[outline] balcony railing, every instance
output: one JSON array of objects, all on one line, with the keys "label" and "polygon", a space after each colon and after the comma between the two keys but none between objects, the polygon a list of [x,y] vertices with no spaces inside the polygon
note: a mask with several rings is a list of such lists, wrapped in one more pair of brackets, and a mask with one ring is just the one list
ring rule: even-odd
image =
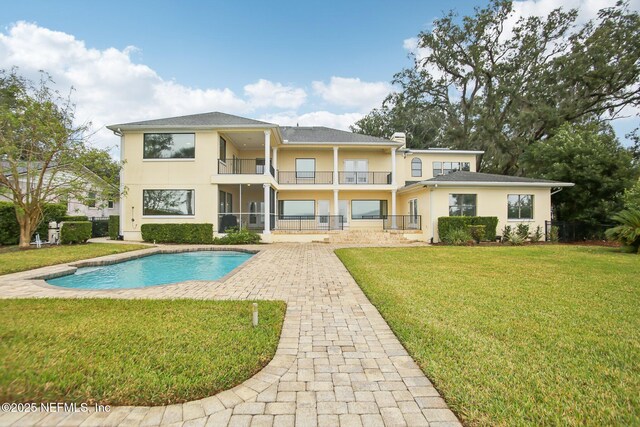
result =
[{"label": "balcony railing", "polygon": [[339,183],[351,185],[354,184],[370,184],[376,185],[391,184],[392,178],[391,172],[357,172],[343,171],[339,173]]},{"label": "balcony railing", "polygon": [[[218,174],[255,174],[257,175],[264,174],[265,163],[265,159],[245,159],[236,158],[232,159],[220,159],[218,165]],[[271,175],[275,177],[275,172],[272,166],[269,165]]]},{"label": "balcony railing", "polygon": [[[218,231],[222,233],[226,232],[227,229],[232,228],[239,228],[252,230],[260,233],[265,228],[264,219],[264,213],[260,212],[253,213],[251,212],[243,212],[241,213],[222,213],[218,215]],[[274,228],[275,220],[275,216],[270,214],[271,224],[270,230]]]},{"label": "balcony railing", "polygon": [[324,231],[343,230],[344,226],[344,216],[339,215],[301,216],[277,215],[275,230],[286,231]]},{"label": "balcony railing", "polygon": [[283,184],[333,184],[333,172],[329,171],[317,171],[313,172],[293,171],[278,171],[278,183]]},{"label": "balcony railing", "polygon": [[421,215],[414,216],[412,215],[387,215],[383,217],[383,230],[421,230]]}]

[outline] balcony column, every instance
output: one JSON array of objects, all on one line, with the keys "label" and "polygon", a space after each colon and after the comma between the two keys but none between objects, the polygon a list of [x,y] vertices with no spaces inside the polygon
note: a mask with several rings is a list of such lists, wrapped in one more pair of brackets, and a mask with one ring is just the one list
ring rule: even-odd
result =
[{"label": "balcony column", "polygon": [[339,182],[338,177],[338,147],[333,147],[333,186],[337,186]]},{"label": "balcony column", "polygon": [[263,234],[270,234],[270,184],[263,184],[264,194],[264,225]]},{"label": "balcony column", "polygon": [[397,228],[396,207],[396,190],[394,189],[392,190],[391,207],[392,222],[391,226],[393,230]]},{"label": "balcony column", "polygon": [[334,189],[333,192],[333,199],[334,197],[333,204],[334,204],[333,215],[337,216],[338,214],[339,216],[339,191],[338,189]]},{"label": "balcony column", "polygon": [[273,164],[274,172],[276,172],[277,174],[278,164],[278,149],[279,148],[275,147],[273,149]]},{"label": "balcony column", "polygon": [[[270,155],[271,151],[270,144],[270,137],[271,131],[269,130],[265,130],[264,133],[265,137],[264,144],[264,152],[265,162],[264,171],[264,175],[270,175]],[[266,198],[265,201],[266,203]]]},{"label": "balcony column", "polygon": [[[391,170],[392,176],[391,183],[394,187],[396,184],[396,149],[395,147],[391,149]],[[394,199],[395,201],[395,195],[394,197],[393,201]]]}]

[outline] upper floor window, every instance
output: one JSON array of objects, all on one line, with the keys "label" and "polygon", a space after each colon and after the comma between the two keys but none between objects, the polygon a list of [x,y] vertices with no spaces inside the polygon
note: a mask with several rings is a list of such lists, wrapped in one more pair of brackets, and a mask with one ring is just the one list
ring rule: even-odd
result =
[{"label": "upper floor window", "polygon": [[143,215],[148,216],[166,216],[189,215],[194,215],[195,207],[194,190],[143,190]]},{"label": "upper floor window", "polygon": [[295,162],[296,166],[296,178],[314,178],[315,174],[315,158],[297,158]]},{"label": "upper floor window", "polygon": [[143,144],[143,159],[174,159],[178,158],[185,159],[195,159],[195,134],[191,133],[145,133]]},{"label": "upper floor window", "polygon": [[114,201],[112,200],[108,200],[108,206],[106,206],[110,209],[113,209],[114,207]]},{"label": "upper floor window", "polygon": [[411,162],[411,169],[412,177],[421,177],[422,175],[422,163],[421,159],[417,158],[413,158]]},{"label": "upper floor window", "polygon": [[508,197],[508,219],[533,219],[533,202],[534,196],[529,194],[509,194]]},{"label": "upper floor window", "polygon": [[227,143],[225,139],[222,137],[220,137],[219,146],[219,159],[224,162],[226,162],[226,147]]},{"label": "upper floor window", "polygon": [[88,192],[88,194],[86,202],[87,206],[91,208],[95,208],[96,206],[96,196],[97,198],[96,192]]},{"label": "upper floor window", "polygon": [[433,176],[435,177],[439,175],[445,175],[455,171],[470,171],[470,162],[433,162]]},{"label": "upper floor window", "polygon": [[477,200],[477,194],[449,194],[449,216],[476,216]]}]

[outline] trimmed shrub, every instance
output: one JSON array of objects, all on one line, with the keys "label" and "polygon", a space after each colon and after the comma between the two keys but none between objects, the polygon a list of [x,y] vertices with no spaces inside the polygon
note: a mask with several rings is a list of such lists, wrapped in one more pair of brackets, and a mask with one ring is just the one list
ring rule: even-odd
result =
[{"label": "trimmed shrub", "polygon": [[507,225],[503,227],[502,233],[501,240],[503,243],[508,242],[513,232],[512,229],[512,227],[508,225]]},{"label": "trimmed shrub", "polygon": [[245,244],[255,244],[260,243],[260,238],[259,234],[249,230],[245,229],[238,229],[237,227],[233,227],[226,230],[226,236],[220,237],[216,237],[213,241],[214,244],[222,245]]},{"label": "trimmed shrub", "polygon": [[119,215],[111,215],[110,217],[109,215],[108,228],[108,234],[110,239],[113,240],[117,240],[119,235],[119,229],[120,219]]},{"label": "trimmed shrub", "polygon": [[20,229],[16,217],[14,205],[10,202],[0,202],[0,244],[5,245],[16,245],[19,241]]},{"label": "trimmed shrub", "polygon": [[464,228],[474,225],[485,225],[485,239],[491,241],[495,240],[498,221],[498,217],[483,217],[451,216],[449,217],[438,217],[438,232],[441,237],[447,234],[450,230]]},{"label": "trimmed shrub", "polygon": [[143,240],[148,242],[167,243],[210,244],[213,242],[213,224],[208,223],[198,224],[186,224],[142,224],[141,231]]},{"label": "trimmed shrub", "polygon": [[90,221],[67,221],[69,222],[64,222],[60,232],[60,239],[62,244],[73,243],[83,243],[91,238],[92,225]]},{"label": "trimmed shrub", "polygon": [[454,245],[458,246],[465,245],[472,241],[472,237],[470,233],[467,228],[462,227],[458,228],[450,229],[445,234],[441,236],[441,240],[445,243],[450,245]]}]

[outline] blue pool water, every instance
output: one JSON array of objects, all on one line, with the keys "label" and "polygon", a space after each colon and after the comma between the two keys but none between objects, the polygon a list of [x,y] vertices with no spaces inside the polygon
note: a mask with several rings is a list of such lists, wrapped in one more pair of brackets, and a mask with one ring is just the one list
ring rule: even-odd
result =
[{"label": "blue pool water", "polygon": [[158,254],[106,266],[88,267],[79,268],[74,274],[46,280],[50,284],[68,288],[91,289],[118,289],[135,288],[173,283],[191,280],[216,280],[227,274],[250,258],[252,254],[240,252],[224,251],[200,251],[171,254]]}]

